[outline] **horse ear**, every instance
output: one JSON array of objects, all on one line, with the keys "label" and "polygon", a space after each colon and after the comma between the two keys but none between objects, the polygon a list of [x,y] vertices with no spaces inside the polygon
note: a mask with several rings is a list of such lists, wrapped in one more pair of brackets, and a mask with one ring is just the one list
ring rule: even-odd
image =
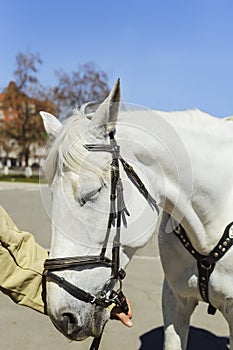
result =
[{"label": "horse ear", "polygon": [[43,121],[44,127],[47,133],[55,137],[57,136],[62,127],[62,125],[56,117],[51,114],[47,112],[41,111],[40,113],[40,117],[41,115]]},{"label": "horse ear", "polygon": [[120,78],[115,83],[111,91],[108,96],[101,104],[96,111],[91,121],[89,128],[90,132],[98,138],[102,138],[107,136],[110,132],[114,130],[118,115],[119,111],[120,99]]}]

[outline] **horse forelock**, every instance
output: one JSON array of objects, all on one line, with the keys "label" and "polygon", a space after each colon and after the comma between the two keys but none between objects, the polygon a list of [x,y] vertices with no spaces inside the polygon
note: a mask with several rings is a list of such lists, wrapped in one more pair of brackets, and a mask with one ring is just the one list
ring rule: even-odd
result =
[{"label": "horse forelock", "polygon": [[96,168],[96,164],[86,159],[87,151],[83,146],[87,140],[85,139],[86,131],[84,125],[88,123],[86,119],[84,121],[84,116],[79,115],[76,114],[71,117],[67,119],[61,131],[57,137],[52,144],[46,159],[45,170],[45,176],[49,184],[51,184],[58,169],[64,166],[74,172],[78,173],[81,167],[86,169],[92,171]]}]

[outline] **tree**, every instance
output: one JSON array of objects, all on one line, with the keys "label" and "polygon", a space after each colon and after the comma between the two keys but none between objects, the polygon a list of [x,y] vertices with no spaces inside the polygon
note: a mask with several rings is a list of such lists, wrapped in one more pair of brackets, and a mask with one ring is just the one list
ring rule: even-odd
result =
[{"label": "tree", "polygon": [[9,138],[5,135],[4,134],[2,130],[1,134],[0,143],[0,153],[2,149],[5,153],[6,155],[5,159],[6,157],[6,164],[7,162],[8,156],[11,151],[13,150],[12,143],[11,143]]},{"label": "tree", "polygon": [[[46,99],[37,98],[37,96],[41,96],[40,92],[40,88],[36,74],[38,71],[38,65],[43,63],[37,54],[30,54],[26,55],[20,52],[17,56],[16,59],[15,82],[10,82],[10,83],[3,93],[3,107],[5,118],[2,131],[5,139],[12,140],[16,140],[19,148],[19,158],[20,160],[24,159],[27,167],[30,154],[30,148],[33,143],[40,145],[45,141],[45,134],[42,122],[38,115],[40,110],[46,110],[53,113],[54,111],[54,107],[52,103]],[[31,93],[30,97],[26,92]]]},{"label": "tree", "polygon": [[17,86],[19,91],[27,93],[27,89],[28,89],[33,86],[35,86],[34,87],[38,85],[38,79],[36,75],[38,72],[38,66],[42,64],[43,62],[41,58],[40,57],[39,53],[30,53],[30,52],[26,54],[21,52],[19,52],[16,57],[16,68],[14,72],[15,80]]},{"label": "tree", "polygon": [[53,100],[56,105],[59,112],[65,115],[70,115],[72,110],[76,107],[81,105],[84,103],[92,101],[98,101],[100,102],[108,95],[109,91],[107,74],[103,71],[97,68],[94,63],[87,63],[83,65],[79,65],[77,70],[69,74],[61,70],[56,73],[58,80],[58,84],[54,87],[52,92],[53,96]]},{"label": "tree", "polygon": [[106,73],[96,67],[93,63],[89,63],[79,66],[77,70],[69,74],[62,71],[57,72],[58,83],[55,87],[49,88],[40,85],[37,77],[42,61],[39,54],[35,53],[25,53],[19,52],[16,58],[16,68],[14,72],[15,82],[10,83],[3,93],[3,106],[5,117],[1,133],[4,137],[6,146],[12,139],[17,142],[19,149],[19,159],[24,159],[27,166],[32,144],[43,144],[46,136],[44,130],[41,119],[38,115],[40,109],[58,115],[61,113],[65,116],[71,114],[72,109],[86,102],[93,101],[101,101],[108,95],[109,91]]}]

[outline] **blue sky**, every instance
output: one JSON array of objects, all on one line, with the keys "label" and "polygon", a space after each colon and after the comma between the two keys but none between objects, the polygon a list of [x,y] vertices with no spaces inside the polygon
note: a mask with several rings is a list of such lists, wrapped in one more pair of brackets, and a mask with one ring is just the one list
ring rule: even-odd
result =
[{"label": "blue sky", "polygon": [[167,110],[198,108],[217,116],[233,115],[233,0],[120,0],[116,1],[106,0],[1,0],[1,14],[0,27],[1,35],[0,70],[0,88],[4,88],[13,77],[15,57],[19,51],[39,52],[43,61],[38,77],[44,85],[53,85],[56,81],[54,70],[61,69],[70,72],[85,62],[93,62],[108,74],[110,87],[119,76],[122,84],[122,97],[124,101],[156,109]]}]

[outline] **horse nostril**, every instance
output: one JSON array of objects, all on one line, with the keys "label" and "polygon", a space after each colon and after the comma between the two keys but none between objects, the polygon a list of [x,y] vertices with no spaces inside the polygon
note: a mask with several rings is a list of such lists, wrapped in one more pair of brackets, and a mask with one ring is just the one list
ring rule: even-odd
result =
[{"label": "horse nostril", "polygon": [[77,331],[78,327],[78,322],[74,315],[70,313],[67,312],[62,314],[61,323],[62,323],[62,327],[64,331],[67,335],[71,335],[73,333]]}]

